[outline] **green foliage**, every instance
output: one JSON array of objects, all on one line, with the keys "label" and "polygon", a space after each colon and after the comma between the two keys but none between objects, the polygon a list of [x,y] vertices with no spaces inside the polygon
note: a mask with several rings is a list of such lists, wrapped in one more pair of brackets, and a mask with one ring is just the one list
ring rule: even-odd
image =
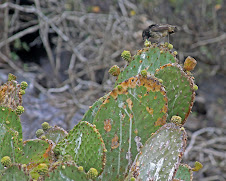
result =
[{"label": "green foliage", "polygon": [[[122,70],[116,65],[110,69],[110,73],[117,77],[114,89],[109,93],[95,102],[86,113],[81,121],[68,133],[60,127],[52,127],[46,122],[42,123],[42,128],[36,132],[36,136],[41,139],[28,140],[23,142],[22,131],[20,116],[24,111],[22,104],[22,98],[28,85],[25,81],[18,84],[14,75],[10,74],[7,82],[0,87],[0,180],[43,180],[47,181],[58,180],[74,180],[78,181],[93,180],[169,180],[177,179],[192,180],[192,170],[197,171],[203,166],[197,162],[193,169],[180,164],[186,145],[186,132],[182,126],[185,122],[192,108],[197,87],[190,71],[194,69],[197,62],[191,57],[187,57],[183,69],[177,62],[176,56],[177,52],[173,50],[173,45],[167,43],[159,45],[146,41],[145,47],[132,57],[129,51],[123,51],[122,56],[127,62],[127,66]],[[18,42],[15,46],[20,46]]]}]

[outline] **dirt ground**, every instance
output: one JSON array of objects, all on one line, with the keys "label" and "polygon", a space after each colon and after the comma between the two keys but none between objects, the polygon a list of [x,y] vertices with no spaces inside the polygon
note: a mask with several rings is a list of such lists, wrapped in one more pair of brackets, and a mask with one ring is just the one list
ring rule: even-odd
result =
[{"label": "dirt ground", "polygon": [[35,1],[24,0],[19,1],[3,0],[0,4],[0,48],[0,84],[6,81],[8,72],[15,73],[20,81],[25,80],[30,84],[23,102],[26,111],[22,118],[23,129],[25,139],[33,138],[37,129],[41,127],[41,122],[48,121],[53,125],[58,125],[69,130],[80,120],[87,109],[97,99],[113,89],[115,79],[108,74],[109,67],[116,64],[121,67],[126,66],[121,57],[122,50],[129,50],[134,55],[143,45],[142,30],[155,23],[176,25],[179,30],[175,35],[170,36],[170,40],[178,54],[181,65],[187,56],[193,56],[198,63],[193,73],[198,89],[194,106],[185,127],[188,134],[188,143],[183,162],[193,166],[195,161],[200,161],[204,166],[202,170],[194,173],[194,180],[201,181],[226,181],[226,62],[225,58],[226,48],[226,9],[225,2],[220,0],[203,0],[199,1],[193,0],[119,0],[113,1],[99,0],[73,1],[69,0]]}]

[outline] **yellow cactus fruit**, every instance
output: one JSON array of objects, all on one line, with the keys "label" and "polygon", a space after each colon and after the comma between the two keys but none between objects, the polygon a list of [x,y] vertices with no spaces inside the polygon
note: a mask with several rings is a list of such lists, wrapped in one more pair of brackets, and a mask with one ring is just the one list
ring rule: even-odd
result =
[{"label": "yellow cactus fruit", "polygon": [[151,42],[146,39],[145,43],[144,41],[144,46],[146,47],[150,47],[151,46]]},{"label": "yellow cactus fruit", "polygon": [[184,68],[183,66],[184,70],[188,71],[192,71],[195,67],[197,63],[197,61],[193,58],[189,56],[188,56],[185,61],[184,64]]}]

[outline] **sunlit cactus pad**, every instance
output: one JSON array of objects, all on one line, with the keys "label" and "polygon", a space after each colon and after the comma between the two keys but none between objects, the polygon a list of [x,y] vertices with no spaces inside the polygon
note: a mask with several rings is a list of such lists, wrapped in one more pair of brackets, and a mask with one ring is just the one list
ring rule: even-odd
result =
[{"label": "sunlit cactus pad", "polygon": [[150,138],[149,138],[140,152],[137,156],[130,171],[128,180],[133,177],[138,180],[147,181],[151,180],[158,181],[165,181],[172,180],[178,168],[183,154],[185,149],[187,136],[184,128],[181,128],[172,123],[168,123],[162,127]]},{"label": "sunlit cactus pad", "polygon": [[105,145],[101,136],[97,129],[91,124],[87,122],[83,121],[77,125],[69,132],[68,136],[65,137],[65,139],[58,143],[56,147],[55,146],[55,151],[57,150],[61,156],[70,155],[73,159],[78,166],[83,166],[86,172],[92,167],[96,169],[97,169],[98,173],[101,174],[103,170],[105,164],[106,158],[106,152]]},{"label": "sunlit cactus pad", "polygon": [[0,180],[3,181],[27,181],[29,180],[29,176],[24,173],[23,171],[18,168],[19,167],[21,166],[14,166],[14,165],[1,172],[0,173]]},{"label": "sunlit cactus pad", "polygon": [[39,163],[45,163],[50,164],[53,160],[52,155],[53,157],[52,148],[53,145],[48,142],[49,141],[37,139],[33,139],[31,140],[24,141],[23,154],[19,159],[20,163],[27,164],[28,164],[28,168],[30,169],[32,168]]},{"label": "sunlit cactus pad", "polygon": [[176,174],[175,178],[178,179],[185,181],[192,181],[193,177],[193,172],[191,167],[185,164],[180,164],[180,165],[176,173]]},{"label": "sunlit cactus pad", "polygon": [[92,106],[91,105],[88,111],[87,111],[81,121],[86,121],[92,124],[95,116],[96,116],[96,114],[102,104],[106,98],[109,94],[106,94],[106,95],[97,100]]},{"label": "sunlit cactus pad", "polygon": [[14,112],[11,108],[5,107],[0,107],[0,123],[4,124],[7,127],[13,129],[13,130],[18,132],[18,139],[22,139],[22,127],[21,125],[19,116],[17,115],[15,111]]},{"label": "sunlit cactus pad", "polygon": [[12,110],[16,110],[17,107],[22,105],[22,94],[20,94],[20,89],[21,91],[20,84],[17,83],[17,81],[13,80],[12,81],[8,81],[8,82],[1,86],[0,87],[0,106],[7,107],[11,108]]},{"label": "sunlit cactus pad", "polygon": [[64,129],[57,126],[53,126],[55,127],[50,128],[44,132],[45,139],[51,140],[55,143],[59,143],[58,142],[64,139],[64,136],[65,138],[68,134]]},{"label": "sunlit cactus pad", "polygon": [[94,123],[101,134],[108,150],[107,155],[107,161],[103,175],[103,180],[122,180],[127,174],[127,172],[140,148],[145,141],[159,128],[166,123],[167,113],[167,102],[166,93],[162,85],[158,81],[158,80],[152,77],[147,77],[137,76],[129,79],[117,86],[106,99],[100,108],[95,118]]},{"label": "sunlit cactus pad", "polygon": [[72,163],[58,163],[53,167],[48,175],[49,176],[45,176],[45,181],[67,181],[65,180],[72,181],[87,181],[89,180],[86,175],[86,174],[83,170],[79,170],[79,167]]},{"label": "sunlit cactus pad", "polygon": [[168,121],[170,121],[171,117],[175,115],[180,116],[182,119],[182,124],[184,124],[188,116],[189,115],[193,105],[195,94],[193,87],[194,84],[192,78],[185,73],[180,65],[175,63],[176,64],[168,64],[163,66],[156,70],[155,75],[158,78],[163,80],[163,84],[165,87],[167,92],[168,102],[168,106],[169,110],[168,115]]},{"label": "sunlit cactus pad", "polygon": [[158,48],[156,44],[151,44],[150,46],[138,51],[138,52],[133,58],[133,59],[123,71],[119,74],[118,79],[116,82],[116,86],[117,85],[122,82],[131,77],[138,75],[144,69],[146,69],[150,74],[154,74],[155,70],[161,66],[162,66],[169,63],[173,63],[177,62],[177,60],[174,55],[167,46],[163,45],[159,45],[159,47]]}]

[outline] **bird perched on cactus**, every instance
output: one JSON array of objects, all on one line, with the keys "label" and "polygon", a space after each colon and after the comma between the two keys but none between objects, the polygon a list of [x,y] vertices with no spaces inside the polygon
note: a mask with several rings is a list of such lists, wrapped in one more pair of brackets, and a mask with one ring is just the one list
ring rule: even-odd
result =
[{"label": "bird perched on cactus", "polygon": [[174,33],[178,31],[178,28],[176,26],[165,24],[166,25],[153,24],[151,25],[147,28],[145,30],[144,29],[142,34],[143,40],[151,38],[152,39],[155,41],[159,42],[161,38],[168,36],[168,40],[169,39],[169,35]]}]

